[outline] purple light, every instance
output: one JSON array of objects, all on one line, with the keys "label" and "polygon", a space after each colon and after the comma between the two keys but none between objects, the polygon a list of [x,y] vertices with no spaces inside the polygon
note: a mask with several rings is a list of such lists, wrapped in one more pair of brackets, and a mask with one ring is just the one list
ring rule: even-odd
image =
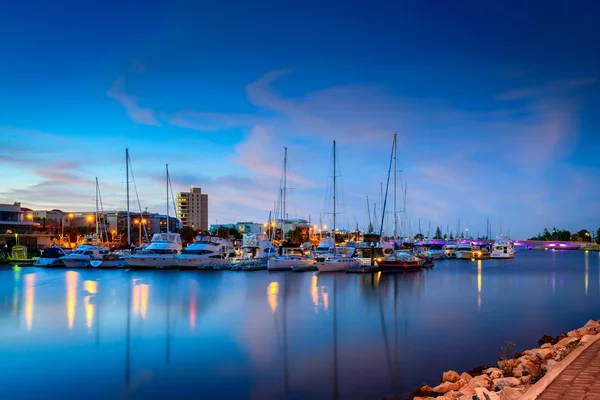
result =
[{"label": "purple light", "polygon": [[564,244],[562,244],[562,243],[558,245],[561,247],[565,247],[568,245]]},{"label": "purple light", "polygon": [[553,243],[552,243],[548,245],[551,247],[553,247],[557,245]]}]

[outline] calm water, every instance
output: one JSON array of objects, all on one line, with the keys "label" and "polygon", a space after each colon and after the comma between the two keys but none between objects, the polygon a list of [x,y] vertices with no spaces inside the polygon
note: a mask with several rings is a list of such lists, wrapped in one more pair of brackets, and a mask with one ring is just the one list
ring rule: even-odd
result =
[{"label": "calm water", "polygon": [[423,383],[436,383],[445,369],[463,371],[482,364],[495,362],[504,340],[516,341],[518,349],[532,348],[543,334],[556,334],[581,326],[590,318],[600,319],[600,256],[596,253],[534,251],[518,251],[515,260],[439,261],[433,269],[405,275],[370,275],[250,272],[219,272],[56,270],[3,266],[0,270],[0,386],[3,399],[41,399],[50,397],[68,399],[228,398],[249,399],[374,399],[395,393],[405,395]]}]

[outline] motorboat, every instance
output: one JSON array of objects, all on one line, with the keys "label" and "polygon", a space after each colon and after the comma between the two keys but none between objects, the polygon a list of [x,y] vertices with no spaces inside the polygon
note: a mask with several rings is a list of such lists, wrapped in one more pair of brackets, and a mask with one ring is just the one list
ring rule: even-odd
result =
[{"label": "motorboat", "polygon": [[444,245],[443,249],[445,258],[449,258],[451,259],[456,258],[457,243],[453,242],[448,242]]},{"label": "motorboat", "polygon": [[351,247],[337,247],[332,254],[328,256],[325,260],[316,263],[317,269],[321,272],[342,272],[351,269],[355,269],[360,267],[360,261],[356,258],[354,256],[356,249]]},{"label": "motorboat", "polygon": [[499,258],[508,259],[513,258],[515,253],[514,246],[511,240],[506,236],[498,236],[494,244],[492,249],[491,258]]},{"label": "motorboat", "polygon": [[335,245],[333,237],[323,237],[320,241],[318,246],[312,251],[311,255],[315,259],[317,263],[322,262],[334,253],[333,252]]},{"label": "motorboat", "polygon": [[59,258],[66,268],[84,268],[91,267],[91,262],[93,261],[102,260],[103,256],[108,254],[109,252],[108,248],[94,244],[82,244],[69,254],[66,255]]},{"label": "motorboat", "polygon": [[182,245],[180,234],[176,233],[155,233],[152,238],[150,245],[136,254],[124,257],[129,267],[141,269],[144,268],[177,268],[178,264],[176,258],[181,253]]},{"label": "motorboat", "polygon": [[468,242],[466,243],[459,243],[457,246],[455,254],[456,259],[469,260],[473,259],[473,247],[472,243]]},{"label": "motorboat", "polygon": [[363,234],[363,239],[359,244],[357,249],[356,258],[358,259],[361,266],[372,266],[375,261],[379,259],[381,260],[385,257],[393,254],[394,250],[390,242],[385,240],[382,240],[378,234],[370,233]]},{"label": "motorboat", "polygon": [[428,246],[428,255],[431,259],[435,260],[444,258],[445,253],[443,244],[438,244],[434,243]]},{"label": "motorboat", "polygon": [[227,263],[236,256],[232,242],[228,240],[215,236],[203,235],[198,235],[193,243],[186,247],[181,254],[175,257],[177,263],[180,268],[186,268],[213,269]]},{"label": "motorboat", "polygon": [[411,272],[421,270],[425,263],[423,259],[405,251],[397,251],[392,254],[381,259],[376,259],[375,264],[381,272]]},{"label": "motorboat", "polygon": [[491,255],[490,246],[485,244],[484,245],[480,245],[474,246],[473,253],[473,258],[476,259],[491,259]]},{"label": "motorboat", "polygon": [[42,251],[42,255],[35,262],[34,266],[39,267],[64,267],[64,263],[59,259],[68,255],[71,251],[71,249],[61,247],[61,246],[54,245]]},{"label": "motorboat", "polygon": [[99,259],[95,259],[90,261],[90,265],[94,268],[122,268],[127,266],[127,262],[126,262],[124,254],[121,252],[109,252],[111,253],[101,255],[103,256]]},{"label": "motorboat", "polygon": [[283,243],[280,247],[280,255],[269,259],[267,263],[267,269],[270,271],[288,271],[292,270],[292,267],[314,267],[316,263],[314,259],[305,257],[303,250],[301,249],[299,245],[291,243]]}]

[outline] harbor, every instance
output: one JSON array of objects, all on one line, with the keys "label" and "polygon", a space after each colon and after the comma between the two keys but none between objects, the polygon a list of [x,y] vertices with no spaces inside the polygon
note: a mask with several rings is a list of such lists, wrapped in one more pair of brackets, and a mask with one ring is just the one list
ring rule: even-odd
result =
[{"label": "harbor", "polygon": [[[125,397],[129,398],[168,397],[176,394],[180,398],[267,398],[280,399],[405,398],[419,386],[436,383],[445,370],[467,371],[478,365],[494,365],[505,341],[514,342],[517,350],[533,349],[542,335],[556,336],[586,324],[590,315],[600,314],[600,256],[595,252],[527,250],[520,248],[514,258],[465,261],[438,259],[434,268],[403,274],[362,274],[270,272],[236,273],[232,271],[167,271],[120,269],[61,269],[3,266],[0,272],[3,322],[1,352],[3,359],[0,376],[7,398],[34,399],[49,391],[63,398],[74,398],[84,387],[89,399]],[[36,376],[36,387],[27,386],[23,369]],[[98,370],[104,371],[102,380],[96,379]],[[72,384],[72,375],[78,375],[78,384]]]}]

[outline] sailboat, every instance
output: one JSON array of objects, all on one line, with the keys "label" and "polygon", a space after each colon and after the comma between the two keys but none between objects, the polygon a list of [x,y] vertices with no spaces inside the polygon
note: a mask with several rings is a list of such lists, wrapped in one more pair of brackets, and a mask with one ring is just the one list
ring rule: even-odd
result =
[{"label": "sailboat", "polygon": [[182,243],[180,233],[173,233],[169,232],[169,191],[170,181],[167,163],[166,168],[167,202],[166,212],[166,233],[157,233],[153,235],[150,245],[143,250],[133,255],[125,257],[126,262],[130,267],[139,269],[144,268],[178,268],[176,256],[180,254],[182,249]]},{"label": "sailboat", "polygon": [[332,229],[334,241],[333,248],[333,255],[328,257],[323,261],[317,263],[318,272],[342,272],[348,269],[352,269],[360,267],[360,263],[357,259],[353,257],[355,250],[354,248],[347,247],[339,248],[335,246],[336,226],[336,142],[334,139],[333,144],[333,221],[333,225]]},{"label": "sailboat", "polygon": [[[424,260],[408,252],[400,250],[395,250],[393,253],[380,259],[379,258],[373,263],[383,272],[402,272],[417,271],[423,268]],[[397,134],[394,133],[392,153],[394,164],[394,169],[396,169],[397,141]],[[395,193],[394,192],[394,237],[397,233],[396,200]],[[394,170],[394,191],[396,191],[396,173]],[[390,174],[388,170],[388,185],[389,183],[389,176]],[[392,160],[390,160],[390,169],[391,165]],[[387,188],[386,190],[386,198],[387,196]]]},{"label": "sailboat", "polygon": [[108,248],[100,245],[99,238],[98,204],[99,191],[98,178],[96,178],[96,210],[95,215],[96,227],[96,231],[95,235],[88,235],[84,244],[80,245],[72,252],[60,258],[60,261],[68,268],[87,268],[92,266],[92,262],[97,261],[101,261],[103,256],[108,254],[109,252]]},{"label": "sailboat", "polygon": [[[276,257],[270,258],[267,263],[267,269],[270,271],[289,271],[294,269],[301,270],[306,270],[314,268],[316,260],[305,257],[303,251],[298,244],[284,242],[280,246],[281,254]],[[282,232],[285,238],[285,230],[287,217],[285,208],[286,202],[286,193],[287,189],[286,185],[287,177],[287,147],[285,147],[283,173],[283,187],[281,191],[282,205],[282,215],[283,227]]]}]

